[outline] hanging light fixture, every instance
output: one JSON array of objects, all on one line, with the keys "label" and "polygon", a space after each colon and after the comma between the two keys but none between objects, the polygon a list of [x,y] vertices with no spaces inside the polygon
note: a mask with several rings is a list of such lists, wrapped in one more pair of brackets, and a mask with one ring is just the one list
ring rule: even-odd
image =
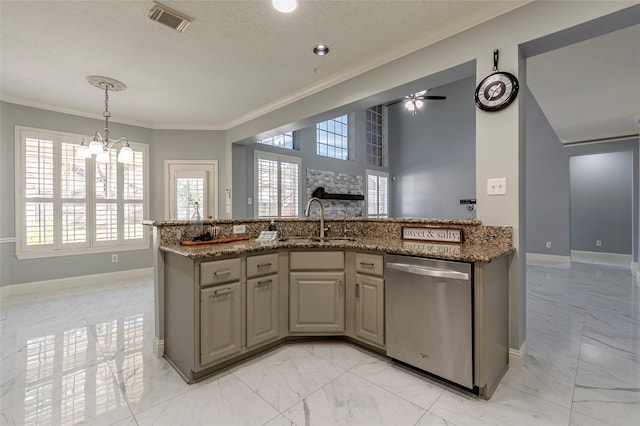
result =
[{"label": "hanging light fixture", "polygon": [[411,113],[416,114],[418,109],[420,109],[423,105],[423,101],[414,97],[412,97],[406,101],[404,105],[407,110],[413,112]]},{"label": "hanging light fixture", "polygon": [[120,81],[106,77],[100,76],[88,76],[87,81],[92,85],[105,91],[105,110],[103,114],[105,120],[104,137],[97,131],[94,136],[84,136],[82,141],[77,151],[78,158],[91,158],[92,155],[96,155],[96,161],[102,163],[107,163],[110,161],[109,150],[113,145],[121,143],[124,145],[120,150],[116,160],[121,163],[131,163],[133,159],[133,152],[126,137],[122,137],[116,140],[109,139],[109,118],[111,114],[108,109],[108,90],[121,91],[126,89],[126,85]]}]

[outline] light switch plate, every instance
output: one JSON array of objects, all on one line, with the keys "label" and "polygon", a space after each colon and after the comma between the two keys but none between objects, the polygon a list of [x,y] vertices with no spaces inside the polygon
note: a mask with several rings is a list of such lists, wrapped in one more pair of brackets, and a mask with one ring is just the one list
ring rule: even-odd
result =
[{"label": "light switch plate", "polygon": [[233,234],[242,234],[246,233],[246,225],[242,224],[240,225],[233,225]]},{"label": "light switch plate", "polygon": [[506,178],[491,178],[487,180],[487,195],[506,195],[507,189]]}]

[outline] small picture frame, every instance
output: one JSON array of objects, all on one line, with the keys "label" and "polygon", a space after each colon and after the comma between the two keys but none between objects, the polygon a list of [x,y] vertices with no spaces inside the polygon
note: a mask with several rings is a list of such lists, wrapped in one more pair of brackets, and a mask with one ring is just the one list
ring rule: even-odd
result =
[{"label": "small picture frame", "polygon": [[402,226],[402,240],[410,240],[434,242],[456,243],[461,244],[463,241],[463,230],[459,228],[433,227],[415,226]]}]

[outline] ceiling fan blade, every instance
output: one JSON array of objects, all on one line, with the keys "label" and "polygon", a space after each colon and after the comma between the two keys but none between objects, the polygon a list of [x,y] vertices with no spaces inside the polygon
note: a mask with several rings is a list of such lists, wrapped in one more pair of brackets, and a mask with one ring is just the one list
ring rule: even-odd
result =
[{"label": "ceiling fan blade", "polygon": [[421,90],[423,91],[416,92],[413,96],[417,98],[417,97],[421,97],[425,95],[428,91],[429,90]]},{"label": "ceiling fan blade", "polygon": [[428,96],[422,96],[421,99],[432,100],[441,100],[446,99],[446,96],[430,95]]}]

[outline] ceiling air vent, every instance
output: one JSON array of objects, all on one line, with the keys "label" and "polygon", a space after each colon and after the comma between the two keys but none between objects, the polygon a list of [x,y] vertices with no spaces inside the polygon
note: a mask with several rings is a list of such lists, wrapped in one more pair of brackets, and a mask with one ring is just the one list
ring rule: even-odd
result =
[{"label": "ceiling air vent", "polygon": [[159,22],[172,28],[179,32],[183,32],[188,27],[191,22],[191,18],[161,4],[154,2],[151,7],[148,13],[148,16],[151,20]]}]

